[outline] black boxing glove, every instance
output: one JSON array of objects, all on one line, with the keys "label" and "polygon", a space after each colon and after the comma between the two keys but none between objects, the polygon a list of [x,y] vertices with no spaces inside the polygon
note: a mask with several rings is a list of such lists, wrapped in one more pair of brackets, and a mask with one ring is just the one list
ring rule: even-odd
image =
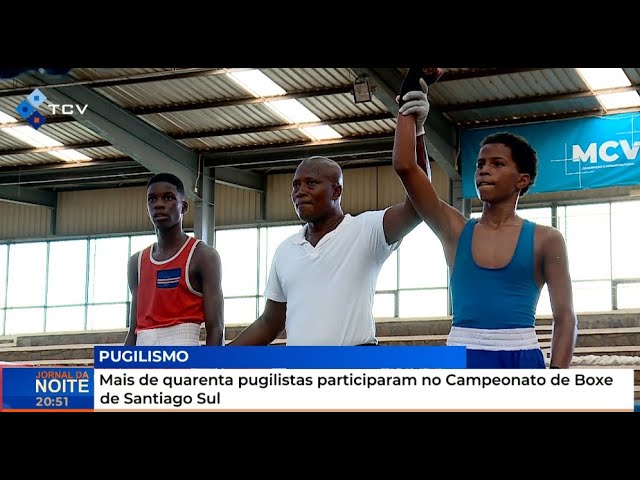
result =
[{"label": "black boxing glove", "polygon": [[433,84],[439,79],[443,72],[441,68],[433,68],[411,67],[405,76],[400,89],[399,98],[399,106],[401,107],[405,102],[403,98],[405,94],[411,91],[422,91],[419,81],[422,77],[428,86]]}]

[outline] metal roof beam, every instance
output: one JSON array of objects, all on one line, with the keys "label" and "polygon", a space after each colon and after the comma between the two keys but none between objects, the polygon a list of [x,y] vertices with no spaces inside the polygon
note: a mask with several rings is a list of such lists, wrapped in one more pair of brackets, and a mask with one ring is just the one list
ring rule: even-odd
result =
[{"label": "metal roof beam", "polygon": [[[178,133],[168,135],[174,139],[191,139],[244,134],[286,130],[326,125],[334,125],[348,123],[354,123],[368,121],[374,121],[390,119],[392,115],[388,112],[356,116],[342,117],[315,122],[302,123],[298,124],[289,124],[267,125],[256,127],[245,127],[241,128],[209,130],[203,131]],[[70,149],[74,149],[79,150],[91,148],[98,148],[112,145],[108,142],[104,141],[93,141],[80,143],[49,147],[28,147],[0,150],[0,156],[23,154],[42,153]]]},{"label": "metal roof beam", "polygon": [[44,206],[50,208],[56,208],[57,194],[53,192],[44,191],[13,185],[0,185],[0,200],[15,203],[29,205]]},{"label": "metal roof beam", "polygon": [[509,75],[547,70],[547,68],[469,68],[464,70],[452,71],[445,71],[438,81],[438,83],[460,80],[474,79],[494,76]]},{"label": "metal roof beam", "polygon": [[244,97],[222,100],[212,100],[197,102],[189,102],[170,105],[157,105],[134,107],[127,110],[135,115],[145,115],[159,113],[177,112],[233,106],[260,104],[274,101],[336,95],[347,93],[351,91],[352,85],[343,85],[341,86],[315,89],[293,92],[282,95],[263,97],[248,96]]},{"label": "metal roof beam", "polygon": [[254,163],[266,164],[289,163],[299,162],[311,156],[318,155],[329,157],[337,161],[340,157],[365,154],[378,155],[382,153],[391,153],[393,146],[393,136],[388,135],[381,137],[358,139],[352,137],[326,142],[311,142],[288,144],[278,146],[246,149],[242,150],[203,154],[205,167],[240,166],[250,166]]},{"label": "metal roof beam", "polygon": [[[173,173],[181,179],[185,186],[185,194],[197,200],[201,198],[192,191],[198,176],[198,154],[177,142],[169,136],[153,127],[101,95],[84,86],[69,86],[46,89],[46,96],[57,104],[87,105],[86,110],[81,114],[75,108],[73,116],[78,122],[96,132],[116,148],[125,153],[153,173],[165,171]],[[67,76],[52,77],[38,73],[23,74],[23,78],[37,84],[46,83],[53,85],[74,80]]]},{"label": "metal roof beam", "polygon": [[[177,69],[166,71],[154,72],[130,75],[120,77],[103,79],[80,80],[74,78],[58,86],[74,86],[83,85],[92,88],[102,88],[114,86],[130,85],[195,77],[199,77],[225,74],[231,71],[246,70],[238,68],[229,69],[223,68],[188,68],[184,69]],[[34,88],[47,89],[53,87],[49,84],[43,84],[24,87],[7,88],[0,90],[0,97],[24,95],[29,95]]]},{"label": "metal roof beam", "polygon": [[[268,97],[258,97],[250,96],[238,98],[221,100],[211,100],[195,102],[187,102],[168,105],[165,104],[134,107],[124,110],[135,115],[142,115],[177,112],[183,112],[196,110],[264,103],[272,101],[337,95],[351,92],[352,85],[341,85],[343,86],[306,90],[281,95]],[[75,120],[71,117],[63,115],[51,115],[47,117],[47,123],[54,124],[67,123]],[[28,122],[21,120],[4,126],[11,126],[28,125]],[[36,87],[32,87],[24,90],[26,94],[30,93]],[[43,92],[45,96],[48,89]]]},{"label": "metal roof beam", "polygon": [[[581,91],[568,93],[550,94],[491,100],[487,101],[440,105],[438,108],[441,112],[454,112],[468,110],[490,109],[491,108],[549,102],[594,97],[594,92],[590,91]],[[634,84],[629,86],[612,88],[598,91],[598,95],[606,94],[621,93],[632,91],[640,91],[640,84]]]},{"label": "metal roof beam", "polygon": [[216,183],[237,187],[238,185],[242,185],[246,189],[261,192],[265,192],[266,186],[266,176],[232,167],[215,168],[215,179]]},{"label": "metal roof beam", "polygon": [[74,162],[62,162],[50,164],[27,165],[18,167],[4,167],[0,168],[0,185],[5,184],[14,183],[19,184],[23,181],[34,181],[50,179],[55,176],[55,178],[69,178],[82,175],[98,175],[108,173],[112,173],[124,175],[135,172],[135,173],[148,171],[142,165],[127,157],[113,159],[103,159],[78,163]]}]

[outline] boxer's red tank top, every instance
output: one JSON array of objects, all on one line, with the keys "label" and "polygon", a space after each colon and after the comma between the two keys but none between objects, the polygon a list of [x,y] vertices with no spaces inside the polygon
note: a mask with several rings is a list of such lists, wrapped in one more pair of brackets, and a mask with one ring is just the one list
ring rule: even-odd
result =
[{"label": "boxer's red tank top", "polygon": [[138,256],[137,324],[136,332],[147,329],[167,327],[189,322],[200,324],[204,322],[204,308],[202,294],[194,290],[189,280],[189,265],[196,247],[200,240],[190,237],[173,257],[163,261],[158,261],[152,258],[153,245],[146,248]]}]

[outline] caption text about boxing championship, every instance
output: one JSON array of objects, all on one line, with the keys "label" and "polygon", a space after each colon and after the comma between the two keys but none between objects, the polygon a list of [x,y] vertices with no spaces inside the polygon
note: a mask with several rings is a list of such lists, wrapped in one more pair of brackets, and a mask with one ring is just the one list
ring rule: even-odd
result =
[{"label": "caption text about boxing championship", "polygon": [[629,405],[625,398],[633,399],[633,370],[564,370],[440,370],[418,369],[342,370],[266,370],[262,369],[242,370],[198,369],[120,370],[95,370],[95,408],[114,409],[228,409],[232,410],[291,409],[448,409],[552,408],[575,409],[585,408],[626,409]]}]

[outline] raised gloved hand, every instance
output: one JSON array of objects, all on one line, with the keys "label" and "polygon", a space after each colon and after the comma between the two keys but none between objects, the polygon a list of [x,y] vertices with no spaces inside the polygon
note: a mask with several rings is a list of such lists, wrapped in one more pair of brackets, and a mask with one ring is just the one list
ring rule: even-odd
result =
[{"label": "raised gloved hand", "polygon": [[425,81],[421,78],[419,81],[422,91],[411,91],[405,94],[402,99],[405,103],[399,108],[399,113],[403,115],[415,115],[416,123],[416,135],[419,136],[425,133],[424,125],[428,116],[430,105],[427,97],[428,87]]},{"label": "raised gloved hand", "polygon": [[[399,96],[404,97],[406,93],[415,90],[417,91],[421,89],[420,79],[424,80],[428,86],[436,83],[443,74],[443,69],[440,68],[414,67],[409,68],[401,84]],[[404,100],[400,98],[398,102],[400,107],[404,105]]]}]

